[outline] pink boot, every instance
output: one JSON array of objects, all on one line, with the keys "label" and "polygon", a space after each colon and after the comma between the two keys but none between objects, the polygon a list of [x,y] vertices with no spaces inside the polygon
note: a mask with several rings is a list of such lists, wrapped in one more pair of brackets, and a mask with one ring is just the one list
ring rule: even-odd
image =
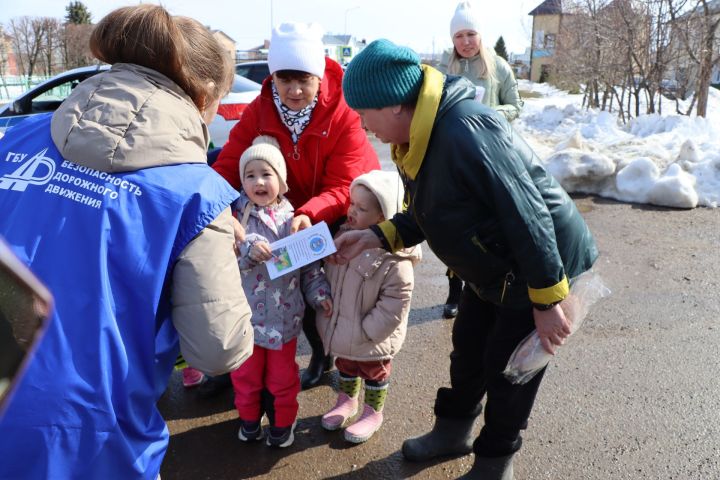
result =
[{"label": "pink boot", "polygon": [[203,373],[191,367],[187,367],[182,370],[183,384],[184,388],[188,388],[196,386],[200,384],[204,381],[205,377]]},{"label": "pink boot", "polygon": [[383,416],[382,411],[375,411],[370,405],[365,404],[362,414],[356,422],[346,428],[344,434],[346,440],[353,443],[362,443],[368,440],[380,427],[383,421]]},{"label": "pink boot", "polygon": [[340,391],[335,405],[330,411],[323,415],[321,425],[327,430],[333,431],[342,427],[348,419],[352,417],[357,413],[358,405],[358,397],[350,397],[346,394]]}]

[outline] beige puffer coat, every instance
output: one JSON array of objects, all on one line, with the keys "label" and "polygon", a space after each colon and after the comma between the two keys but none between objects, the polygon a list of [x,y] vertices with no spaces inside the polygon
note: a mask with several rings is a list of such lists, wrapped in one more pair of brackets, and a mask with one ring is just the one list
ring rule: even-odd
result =
[{"label": "beige puffer coat", "polygon": [[320,311],[317,316],[317,327],[324,344],[326,353],[350,360],[365,361],[391,359],[398,353],[405,339],[414,281],[413,267],[422,259],[420,246],[391,253],[381,248],[366,250],[345,265],[325,265],[326,275],[330,283],[333,300],[333,313],[329,319]]},{"label": "beige puffer coat", "polygon": [[[191,99],[171,80],[158,72],[138,65],[117,63],[110,70],[83,81],[53,115],[51,129],[53,141],[64,158],[77,164],[104,172],[127,172],[160,166],[191,163],[206,163],[208,131]],[[234,253],[233,219],[228,207],[202,230],[183,250],[175,263],[172,276],[172,320],[180,338],[181,352],[190,365],[208,374],[215,375],[236,369],[253,351],[253,332],[250,322],[251,312],[242,288],[239,269]]]}]

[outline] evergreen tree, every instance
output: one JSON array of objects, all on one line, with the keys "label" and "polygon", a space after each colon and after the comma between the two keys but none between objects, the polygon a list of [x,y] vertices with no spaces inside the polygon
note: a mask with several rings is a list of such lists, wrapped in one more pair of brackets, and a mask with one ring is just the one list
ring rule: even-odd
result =
[{"label": "evergreen tree", "polygon": [[85,5],[80,1],[71,1],[66,7],[66,15],[65,19],[67,23],[72,24],[80,25],[81,24],[91,24],[91,15],[89,11]]},{"label": "evergreen tree", "polygon": [[497,55],[508,61],[508,55],[503,37],[501,36],[500,36],[497,41],[494,47],[494,49]]}]

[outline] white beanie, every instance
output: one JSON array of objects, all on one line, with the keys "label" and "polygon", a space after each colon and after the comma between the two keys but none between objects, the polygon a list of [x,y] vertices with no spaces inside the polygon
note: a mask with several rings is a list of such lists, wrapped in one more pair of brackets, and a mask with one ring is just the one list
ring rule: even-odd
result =
[{"label": "white beanie", "polygon": [[462,30],[471,30],[476,32],[480,32],[480,22],[478,13],[471,2],[467,1],[462,1],[457,5],[455,13],[450,23],[450,28],[451,38],[455,36],[456,33]]},{"label": "white beanie", "polygon": [[295,70],[309,73],[322,78],[325,70],[325,55],[322,40],[323,33],[321,27],[315,23],[308,24],[293,22],[287,22],[281,24],[273,29],[268,54],[268,66],[271,74],[281,70]]},{"label": "white beanie", "polygon": [[255,138],[252,145],[244,151],[240,159],[240,178],[243,179],[246,166],[250,161],[259,160],[266,162],[274,169],[278,176],[280,185],[279,195],[288,192],[287,181],[287,172],[284,158],[279,148],[279,143],[274,137],[266,135],[262,135]]},{"label": "white beanie", "polygon": [[359,176],[354,179],[351,185],[351,189],[357,185],[361,185],[369,189],[376,197],[380,205],[383,215],[386,220],[390,219],[398,212],[402,210],[404,198],[404,186],[397,172],[393,171],[388,171],[374,170]]}]

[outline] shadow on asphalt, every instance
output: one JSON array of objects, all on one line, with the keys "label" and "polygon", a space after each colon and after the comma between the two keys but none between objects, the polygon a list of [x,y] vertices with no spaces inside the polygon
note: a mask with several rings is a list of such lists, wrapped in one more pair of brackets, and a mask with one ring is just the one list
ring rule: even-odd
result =
[{"label": "shadow on asphalt", "polygon": [[[292,473],[293,461],[289,459],[296,453],[305,450],[320,447],[336,450],[347,450],[357,447],[345,441],[341,432],[326,432],[321,428],[319,415],[300,419],[295,431],[295,441],[292,446],[282,449],[268,448],[263,441],[244,443],[237,441],[238,422],[234,419],[207,426],[199,427],[173,436],[162,467],[161,476],[165,478],[178,478],[177,473],[182,472],[181,478],[222,480],[226,479],[253,478],[271,473],[279,478],[296,478]],[[333,479],[353,479],[408,478],[436,465],[448,461],[446,457],[433,462],[415,463],[404,461],[401,452],[397,451],[385,458],[380,458],[369,462],[361,468],[354,471],[326,478]],[[188,461],[188,455],[200,461]]]},{"label": "shadow on asphalt", "polygon": [[199,397],[195,388],[187,389],[182,386],[182,379],[181,372],[175,371],[171,377],[168,387],[158,402],[158,407],[162,413],[163,417],[166,421],[207,417],[233,409],[234,394],[232,388],[228,388],[217,395],[209,398],[203,398]]},{"label": "shadow on asphalt", "polygon": [[447,462],[451,457],[444,457],[432,461],[417,463],[406,461],[399,450],[387,457],[371,461],[361,468],[354,471],[334,476],[325,477],[325,480],[331,480],[352,479],[356,480],[373,479],[408,478],[412,477],[427,469],[431,468],[439,464]]},{"label": "shadow on asphalt", "polygon": [[[357,446],[345,441],[341,432],[326,432],[320,425],[320,415],[299,419],[295,432],[295,440],[292,446],[282,449],[268,448],[263,441],[244,443],[237,440],[238,421],[234,419],[196,428],[173,435],[162,467],[161,476],[165,478],[178,478],[178,473],[182,472],[182,478],[204,478],[217,480],[245,478],[253,478],[271,473],[279,478],[296,478],[291,471],[293,455],[299,452],[320,447],[332,450],[348,450]],[[372,461],[359,470],[331,478],[404,478],[431,466],[436,463],[411,464],[404,461],[400,452],[396,452],[389,457]],[[188,461],[188,455],[200,461]],[[391,477],[386,476],[391,471]]]}]

